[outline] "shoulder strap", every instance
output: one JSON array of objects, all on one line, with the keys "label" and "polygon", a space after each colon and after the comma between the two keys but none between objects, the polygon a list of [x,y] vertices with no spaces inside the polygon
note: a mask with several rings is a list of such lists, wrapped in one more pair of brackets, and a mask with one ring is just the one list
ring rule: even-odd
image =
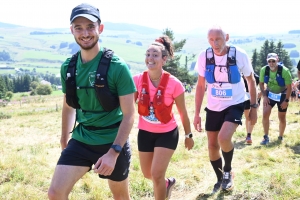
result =
[{"label": "shoulder strap", "polygon": [[75,72],[76,74],[76,66],[79,53],[78,51],[77,53],[73,55],[69,63],[66,76],[66,82],[65,80],[66,86],[66,101],[69,106],[79,109],[80,107],[79,102],[78,104],[78,99],[76,89],[77,91],[76,81],[75,76],[76,78]]},{"label": "shoulder strap", "polygon": [[160,83],[157,89],[158,92],[160,89],[160,95],[164,95],[164,91],[167,85],[169,79],[170,73],[166,72],[164,72]]},{"label": "shoulder strap", "polygon": [[[143,72],[142,82],[142,91],[141,92],[145,92],[145,94],[149,94],[148,79],[148,72],[146,71]],[[144,91],[143,90],[144,88],[146,90]]]},{"label": "shoulder strap", "polygon": [[79,53],[78,51],[77,53],[73,54],[69,63],[66,76],[68,80],[69,77],[74,77],[75,79],[76,66]]},{"label": "shoulder strap", "polygon": [[282,73],[283,67],[282,65],[278,65],[277,75],[278,73],[280,77],[282,77]]},{"label": "shoulder strap", "polygon": [[98,66],[98,68],[96,72],[95,85],[98,87],[103,87],[108,84],[107,79],[107,74],[110,64],[114,52],[112,50],[104,48],[104,50]]},{"label": "shoulder strap", "polygon": [[206,65],[215,65],[214,53],[212,48],[210,46],[207,50],[206,48]]},{"label": "shoulder strap", "polygon": [[269,76],[270,72],[270,68],[267,64],[265,71],[265,76]]},{"label": "shoulder strap", "polygon": [[230,46],[227,53],[227,64],[228,66],[232,66],[236,65],[236,48],[232,46]]}]

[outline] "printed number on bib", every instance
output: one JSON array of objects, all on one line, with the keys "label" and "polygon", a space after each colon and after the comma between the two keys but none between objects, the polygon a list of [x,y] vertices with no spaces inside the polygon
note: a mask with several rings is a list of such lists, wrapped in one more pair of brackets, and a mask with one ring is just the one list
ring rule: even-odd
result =
[{"label": "printed number on bib", "polygon": [[281,93],[277,94],[273,93],[269,91],[268,96],[268,98],[278,102],[280,102],[281,97]]},{"label": "printed number on bib", "polygon": [[232,98],[232,89],[231,85],[227,85],[226,88],[224,83],[224,86],[220,87],[216,86],[218,87],[212,87],[211,92],[212,96],[214,99],[223,100],[231,100]]}]

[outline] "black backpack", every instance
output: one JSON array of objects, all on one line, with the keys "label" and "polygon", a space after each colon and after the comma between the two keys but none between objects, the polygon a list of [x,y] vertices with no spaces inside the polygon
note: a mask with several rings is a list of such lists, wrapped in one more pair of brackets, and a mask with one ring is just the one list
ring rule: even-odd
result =
[{"label": "black backpack", "polygon": [[[118,96],[112,94],[108,86],[107,78],[107,74],[110,64],[114,52],[112,50],[104,48],[104,50],[101,58],[96,72],[96,76],[94,86],[88,88],[94,88],[96,93],[97,98],[101,105],[105,111],[109,112],[119,107],[119,100]],[[80,87],[76,86],[75,71],[76,73],[76,67],[79,51],[72,56],[72,57],[69,63],[65,81],[66,85],[66,101],[68,105],[76,109],[80,109],[81,107],[78,102],[77,89],[83,89],[88,87]],[[96,112],[94,111],[88,111],[91,112]],[[85,111],[87,110],[82,110]]]}]

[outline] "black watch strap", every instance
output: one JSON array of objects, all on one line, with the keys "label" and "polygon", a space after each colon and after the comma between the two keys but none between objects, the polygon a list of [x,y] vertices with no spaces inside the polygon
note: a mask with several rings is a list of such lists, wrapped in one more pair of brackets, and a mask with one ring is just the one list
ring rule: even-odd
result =
[{"label": "black watch strap", "polygon": [[256,103],[254,104],[250,104],[250,107],[252,108],[256,108],[260,105]]}]

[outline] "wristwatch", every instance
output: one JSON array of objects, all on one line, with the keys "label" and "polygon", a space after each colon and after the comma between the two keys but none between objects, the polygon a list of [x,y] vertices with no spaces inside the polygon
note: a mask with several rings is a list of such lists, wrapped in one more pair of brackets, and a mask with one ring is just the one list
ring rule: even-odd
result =
[{"label": "wristwatch", "polygon": [[194,136],[192,135],[194,134],[190,133],[186,135],[185,134],[185,138],[192,138]]},{"label": "wristwatch", "polygon": [[116,153],[120,153],[122,151],[122,147],[119,145],[112,144],[114,145],[111,146],[112,150],[113,148]]},{"label": "wristwatch", "polygon": [[285,99],[285,102],[289,102],[289,99]]},{"label": "wristwatch", "polygon": [[251,104],[250,107],[255,108],[259,107],[259,104],[255,103],[256,104]]}]

